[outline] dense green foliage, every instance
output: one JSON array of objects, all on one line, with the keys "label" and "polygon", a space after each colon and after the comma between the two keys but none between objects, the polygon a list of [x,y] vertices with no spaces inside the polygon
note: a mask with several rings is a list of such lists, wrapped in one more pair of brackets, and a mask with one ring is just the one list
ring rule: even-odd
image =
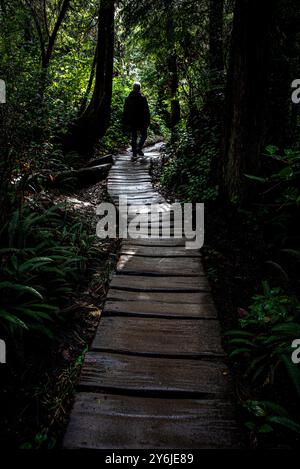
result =
[{"label": "dense green foliage", "polygon": [[[300,133],[299,106],[291,102],[291,83],[299,72],[300,37],[299,32],[300,8],[291,0],[275,0],[271,10],[257,0],[127,0],[114,2],[115,11],[113,73],[109,76],[106,62],[99,63],[103,44],[99,44],[100,11],[105,17],[104,0],[1,0],[0,5],[0,78],[6,80],[8,104],[0,105],[1,154],[0,167],[0,260],[0,335],[19,344],[27,337],[53,336],[64,317],[62,311],[85,276],[89,262],[96,255],[93,235],[82,217],[55,203],[53,196],[48,204],[35,192],[48,190],[44,180],[53,178],[57,172],[82,167],[90,156],[74,145],[78,122],[89,108],[94,109],[108,90],[96,90],[98,72],[107,78],[106,88],[112,87],[112,100],[108,102],[110,121],[104,136],[91,144],[97,156],[115,152],[128,146],[129,136],[123,132],[123,105],[134,81],[139,80],[150,104],[151,122],[148,141],[165,140],[166,146],[159,182],[184,202],[205,202],[209,217],[219,216],[221,227],[222,210],[235,213],[240,233],[251,225],[251,233],[259,233],[265,248],[260,257],[252,261],[265,265],[264,271],[258,273],[242,308],[227,312],[235,325],[227,337],[233,368],[238,367],[238,378],[248,390],[239,399],[247,414],[247,426],[258,445],[257,435],[279,432],[299,432],[299,428],[300,368],[290,361],[292,341],[300,337],[299,261],[300,257],[300,236],[295,230],[300,214]],[[40,185],[30,184],[34,178],[40,178]],[[228,275],[235,276],[234,265]]]},{"label": "dense green foliage", "polygon": [[82,275],[86,268],[86,263],[93,254],[100,251],[94,251],[95,237],[91,235],[80,219],[66,214],[64,207],[55,206],[46,210],[38,204],[32,205],[26,204],[14,212],[10,220],[1,230],[1,269],[0,280],[1,298],[0,321],[8,335],[13,334],[19,336],[21,330],[51,336],[52,323],[59,318],[59,307],[65,304],[76,286],[82,281]]}]

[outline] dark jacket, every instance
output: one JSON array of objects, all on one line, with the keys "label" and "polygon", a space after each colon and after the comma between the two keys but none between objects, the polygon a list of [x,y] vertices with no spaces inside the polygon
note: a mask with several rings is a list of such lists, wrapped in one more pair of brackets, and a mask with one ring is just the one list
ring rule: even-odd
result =
[{"label": "dark jacket", "polygon": [[137,91],[132,91],[126,99],[124,107],[124,126],[127,127],[139,129],[147,128],[150,123],[150,115],[148,103],[146,98],[141,92]]}]

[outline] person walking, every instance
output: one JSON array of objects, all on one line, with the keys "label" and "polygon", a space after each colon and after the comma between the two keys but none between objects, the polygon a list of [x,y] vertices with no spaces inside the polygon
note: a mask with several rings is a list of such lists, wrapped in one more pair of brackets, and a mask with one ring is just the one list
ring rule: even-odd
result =
[{"label": "person walking", "polygon": [[[137,82],[133,85],[133,89],[125,101],[124,110],[124,127],[131,132],[132,144],[132,152],[134,158],[138,155],[144,156],[143,147],[147,138],[147,130],[150,124],[150,113],[148,103],[146,97],[141,92],[141,84]],[[140,138],[138,143],[138,134],[140,134]]]}]

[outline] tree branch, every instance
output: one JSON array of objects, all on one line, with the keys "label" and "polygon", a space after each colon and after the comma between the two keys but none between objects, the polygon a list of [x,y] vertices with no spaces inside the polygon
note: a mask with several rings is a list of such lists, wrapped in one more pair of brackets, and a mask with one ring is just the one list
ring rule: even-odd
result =
[{"label": "tree branch", "polygon": [[64,19],[70,3],[70,0],[64,0],[63,4],[57,19],[53,30],[50,36],[47,49],[42,64],[43,68],[47,68],[49,64],[52,55],[53,49],[59,29]]}]

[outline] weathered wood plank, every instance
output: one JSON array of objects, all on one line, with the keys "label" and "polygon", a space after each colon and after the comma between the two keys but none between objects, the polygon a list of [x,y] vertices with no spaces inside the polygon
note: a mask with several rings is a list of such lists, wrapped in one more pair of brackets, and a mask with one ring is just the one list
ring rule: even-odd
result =
[{"label": "weathered wood plank", "polygon": [[[128,315],[151,317],[164,317],[187,318],[217,319],[217,315],[215,307],[213,303],[202,304],[173,302],[136,300],[135,301],[132,296],[132,301],[122,301],[119,299],[108,299],[104,309],[104,314]],[[177,300],[175,296],[174,301]]]},{"label": "weathered wood plank", "polygon": [[143,274],[162,275],[179,276],[177,275],[186,276],[197,276],[204,275],[203,268],[200,259],[188,259],[177,257],[179,258],[165,258],[155,257],[151,258],[143,257],[136,257],[121,255],[117,265],[117,272],[129,274]]},{"label": "weathered wood plank", "polygon": [[[126,178],[126,182],[139,183],[142,181],[151,181],[151,178],[145,174],[139,175],[132,175],[128,174]],[[124,184],[124,176],[122,175],[115,175],[110,172],[107,181],[117,183]]]},{"label": "weathered wood plank", "polygon": [[86,354],[79,385],[82,389],[86,387],[106,391],[111,390],[131,391],[147,393],[163,393],[167,394],[176,393],[184,393],[202,395],[213,397],[225,397],[230,394],[229,379],[229,373],[227,367],[221,362],[211,362],[202,360],[177,359],[149,357],[130,356],[106,353],[90,352]]},{"label": "weathered wood plank", "polygon": [[112,317],[102,317],[92,347],[93,351],[99,350],[141,354],[147,355],[196,357],[197,356],[224,356],[221,344],[220,331],[218,321],[212,320],[159,319],[136,317]]},{"label": "weathered wood plank", "polygon": [[184,277],[165,277],[161,278],[159,277],[137,276],[131,276],[129,280],[127,275],[114,275],[110,284],[110,288],[125,289],[130,290],[156,292],[162,291],[163,292],[176,292],[180,293],[185,292],[210,292],[210,287],[206,277],[194,277],[190,278]]},{"label": "weathered wood plank", "polygon": [[150,191],[138,191],[140,192],[135,191],[131,192],[131,193],[127,191],[120,191],[116,190],[112,189],[114,190],[110,190],[110,196],[114,197],[117,196],[122,195],[126,195],[128,200],[145,199],[159,199],[160,197],[156,192]]},{"label": "weathered wood plank", "polygon": [[76,398],[68,429],[63,444],[64,448],[109,449],[151,449],[155,448],[176,449],[222,449],[239,447],[240,432],[237,427],[231,403],[223,400],[167,399],[122,396],[94,393],[79,393]]},{"label": "weathered wood plank", "polygon": [[[149,156],[131,162],[131,155],[124,154],[114,158],[115,164],[110,173],[107,188],[116,206],[120,195],[127,194],[129,205],[141,209],[145,216],[141,225],[142,238],[123,240],[116,274],[112,279],[102,317],[90,352],[86,356],[79,385],[81,390],[90,391],[77,394],[64,444],[65,448],[112,449],[149,448],[239,448],[239,434],[231,400],[231,390],[227,369],[220,359],[224,357],[217,314],[202,267],[199,251],[185,249],[185,239],[181,230],[174,229],[170,204],[153,188],[148,174]],[[151,227],[161,227],[162,221],[148,222],[147,209],[154,203],[159,204],[164,211],[162,218],[167,220],[171,214],[170,226],[180,238],[144,238]],[[154,158],[158,157],[158,152],[151,150]],[[129,223],[135,215],[131,214],[127,217]]]},{"label": "weathered wood plank", "polygon": [[[115,167],[113,167],[110,171],[110,176],[121,176],[125,179],[124,180],[127,178],[128,174],[128,169],[123,169]],[[133,180],[135,175],[137,177],[140,176],[145,177],[145,170],[143,169],[136,168],[135,172],[134,170],[134,175],[132,178]]]},{"label": "weathered wood plank", "polygon": [[110,189],[115,189],[122,190],[122,189],[131,191],[136,190],[151,189],[153,192],[153,187],[150,181],[141,182],[137,181],[131,181],[133,182],[128,181],[124,182],[108,181],[106,186]]},{"label": "weathered wood plank", "polygon": [[195,250],[185,249],[185,247],[163,247],[155,246],[157,247],[149,246],[142,246],[130,244],[130,245],[122,243],[121,246],[120,253],[126,255],[132,255],[148,257],[159,257],[157,256],[166,257],[172,257],[197,258],[201,257],[200,250]]},{"label": "weathered wood plank", "polygon": [[186,240],[185,238],[169,238],[165,239],[161,238],[152,238],[144,239],[142,238],[138,239],[134,239],[126,238],[128,239],[123,239],[122,242],[121,246],[123,247],[132,246],[140,246],[163,247],[168,247],[185,246]]},{"label": "weathered wood plank", "polygon": [[124,289],[110,288],[107,294],[107,298],[111,300],[124,301],[158,302],[173,303],[180,305],[181,304],[201,304],[206,305],[212,303],[211,294],[203,292],[198,292],[186,293],[178,291],[167,292],[163,291],[127,291]]},{"label": "weathered wood plank", "polygon": [[104,315],[129,315],[145,317],[157,317],[193,318],[213,319],[217,319],[217,313],[213,303],[207,304],[200,304],[174,303],[159,302],[133,301],[123,301],[107,300],[103,312]]},{"label": "weathered wood plank", "polygon": [[[154,197],[140,198],[142,199],[137,198],[133,198],[127,197],[127,204],[130,205],[137,205],[135,206],[144,205],[149,205],[158,204],[164,201],[163,200],[160,196],[152,196]],[[118,208],[119,196],[121,194],[116,195],[111,194],[113,201]]]}]

